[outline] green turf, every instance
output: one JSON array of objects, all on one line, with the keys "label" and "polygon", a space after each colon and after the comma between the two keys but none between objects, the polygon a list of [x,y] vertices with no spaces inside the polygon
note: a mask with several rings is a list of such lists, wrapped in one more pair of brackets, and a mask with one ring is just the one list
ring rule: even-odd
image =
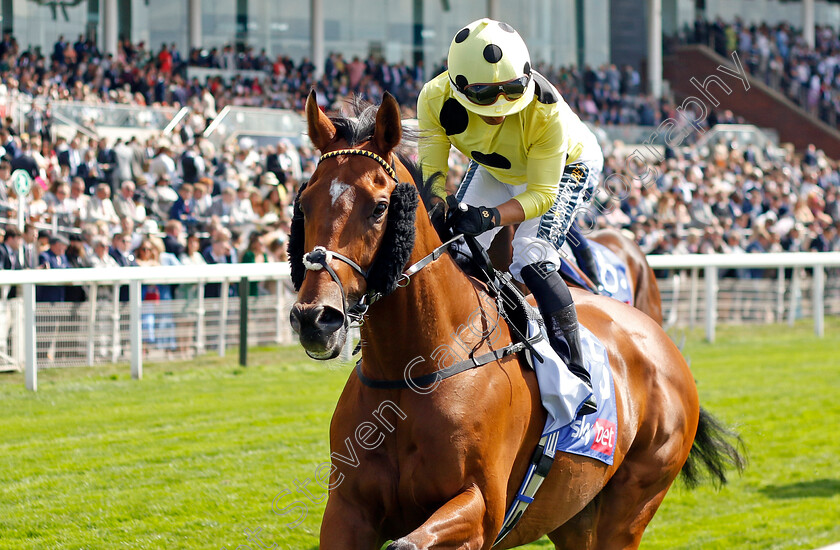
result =
[{"label": "green turf", "polygon": [[[318,464],[328,457],[327,426],[333,407],[348,372],[308,360],[297,348],[253,350],[249,369],[236,367],[236,357],[207,357],[193,362],[147,365],[143,381],[130,380],[127,366],[41,371],[37,395],[25,391],[21,374],[0,375],[0,549],[196,548],[209,549],[259,548],[244,533],[258,529],[267,546],[282,549],[315,549],[323,504],[309,504],[299,527],[286,528],[294,513],[281,517],[271,511],[276,496],[279,510],[295,500],[307,502],[294,482],[313,478]],[[646,534],[641,547],[652,549],[809,549],[840,540],[840,403],[840,319],[829,319],[826,339],[813,338],[810,325],[720,328],[716,345],[704,344],[698,334],[690,335],[684,349],[697,379],[703,406],[742,433],[749,450],[750,465],[744,475],[719,492],[707,485],[691,491],[679,486],[672,489]],[[527,548],[553,548],[545,539]],[[324,495],[319,488],[311,488],[315,500]]]}]

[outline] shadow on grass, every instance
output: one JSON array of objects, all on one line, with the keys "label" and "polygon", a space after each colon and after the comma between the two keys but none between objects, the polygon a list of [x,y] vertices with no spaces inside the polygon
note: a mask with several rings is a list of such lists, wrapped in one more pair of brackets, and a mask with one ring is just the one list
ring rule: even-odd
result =
[{"label": "shadow on grass", "polygon": [[840,480],[836,479],[820,479],[809,481],[778,485],[770,485],[760,488],[759,492],[773,499],[786,499],[809,498],[815,497],[822,498],[828,498],[840,493]]}]

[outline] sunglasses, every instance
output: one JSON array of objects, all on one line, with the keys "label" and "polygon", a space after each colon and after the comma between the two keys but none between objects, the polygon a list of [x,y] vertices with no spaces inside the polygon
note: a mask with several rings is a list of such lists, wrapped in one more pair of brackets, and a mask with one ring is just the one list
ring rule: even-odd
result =
[{"label": "sunglasses", "polygon": [[512,101],[521,98],[525,93],[530,82],[531,76],[526,75],[505,82],[484,84],[480,83],[470,84],[462,89],[457,84],[453,83],[458,90],[465,95],[470,102],[480,106],[486,106],[495,103],[499,96],[503,95],[507,100]]}]

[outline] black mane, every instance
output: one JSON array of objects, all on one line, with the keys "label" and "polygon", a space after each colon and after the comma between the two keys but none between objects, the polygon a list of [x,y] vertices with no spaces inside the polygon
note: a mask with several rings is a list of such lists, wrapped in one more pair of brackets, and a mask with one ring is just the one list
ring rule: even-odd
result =
[{"label": "black mane", "polygon": [[[350,147],[357,147],[372,139],[375,131],[376,117],[378,106],[357,98],[350,103],[353,114],[351,118],[341,114],[332,114],[330,119],[336,129],[336,139],[345,140]],[[442,174],[434,174],[424,182],[422,178],[422,172],[418,163],[411,159],[412,153],[416,153],[418,136],[417,131],[402,125],[402,140],[396,151],[397,156],[402,164],[407,168],[426,208],[430,209],[430,204],[432,184]]]}]

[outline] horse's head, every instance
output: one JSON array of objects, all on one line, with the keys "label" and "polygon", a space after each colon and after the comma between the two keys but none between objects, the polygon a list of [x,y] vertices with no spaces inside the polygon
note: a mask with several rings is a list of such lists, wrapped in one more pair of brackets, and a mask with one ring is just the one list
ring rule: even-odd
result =
[{"label": "horse's head", "polygon": [[321,160],[311,178],[296,200],[289,249],[293,281],[298,292],[298,298],[291,311],[291,324],[308,354],[315,359],[328,359],[336,357],[344,344],[351,318],[360,315],[372,301],[393,291],[412,252],[415,233],[414,223],[418,201],[417,189],[413,183],[399,183],[410,180],[407,169],[399,162],[394,151],[402,136],[399,108],[395,99],[387,93],[366,131],[362,116],[356,123],[346,119],[333,121],[320,111],[313,91],[307,101],[306,110],[309,138],[322,153]]}]

